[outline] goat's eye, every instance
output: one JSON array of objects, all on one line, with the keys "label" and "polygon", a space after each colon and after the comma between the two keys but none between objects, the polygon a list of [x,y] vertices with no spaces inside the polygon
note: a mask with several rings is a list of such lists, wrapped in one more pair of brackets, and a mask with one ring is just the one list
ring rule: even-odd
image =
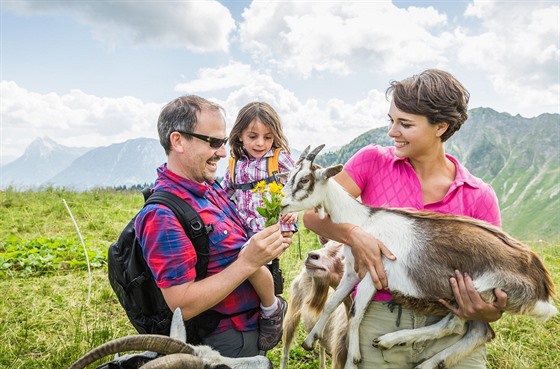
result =
[{"label": "goat's eye", "polygon": [[300,183],[305,184],[309,183],[309,179],[307,178],[303,178],[300,182]]}]

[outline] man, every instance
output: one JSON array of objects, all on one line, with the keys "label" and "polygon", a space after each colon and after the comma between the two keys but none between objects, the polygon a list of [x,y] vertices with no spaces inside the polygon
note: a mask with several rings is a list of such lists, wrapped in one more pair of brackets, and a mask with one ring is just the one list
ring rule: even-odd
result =
[{"label": "man", "polygon": [[[173,212],[163,205],[155,204],[144,207],[137,217],[135,225],[137,236],[142,246],[144,256],[171,311],[180,306],[184,319],[190,319],[210,309],[229,316],[220,320],[209,336],[203,337],[202,342],[213,347],[225,356],[236,357],[253,356],[258,354],[259,298],[247,278],[272,259],[279,257],[291,242],[291,233],[282,234],[278,224],[269,227],[249,238],[235,207],[215,181],[218,160],[226,157],[226,124],[223,109],[218,105],[197,96],[183,96],[172,101],[162,109],[158,122],[158,133],[168,161],[157,169],[157,178],[153,191],[163,190],[174,193],[190,204],[200,215],[206,225],[212,224],[213,230],[209,235],[209,261],[206,279],[195,280],[197,256],[193,246]],[[275,317],[274,323],[282,325],[284,305]]]}]

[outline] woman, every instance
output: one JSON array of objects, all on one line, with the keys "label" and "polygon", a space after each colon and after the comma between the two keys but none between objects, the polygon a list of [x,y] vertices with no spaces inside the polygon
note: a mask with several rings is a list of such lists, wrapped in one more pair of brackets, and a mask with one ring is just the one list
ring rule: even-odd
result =
[{"label": "woman", "polygon": [[[453,157],[445,153],[444,142],[456,132],[467,119],[469,93],[452,75],[444,71],[432,69],[406,79],[392,82],[386,93],[388,97],[392,97],[389,113],[389,135],[394,141],[393,147],[367,146],[354,155],[335,178],[352,196],[361,198],[364,203],[376,207],[399,207],[469,216],[500,226],[501,220],[497,198],[491,186],[474,176]],[[303,218],[305,226],[320,235],[350,245],[361,277],[369,271],[376,287],[381,290],[376,294],[365,315],[360,330],[361,368],[412,368],[458,340],[459,336],[455,335],[426,343],[382,351],[372,347],[372,340],[394,330],[416,328],[437,322],[441,317],[421,315],[395,305],[389,292],[382,289],[387,283],[381,260],[381,254],[394,261],[390,249],[355,225],[349,224],[334,224],[327,218],[322,220],[311,210],[307,210]],[[507,295],[499,289],[495,290],[497,300],[492,304],[485,303],[476,291],[469,276],[458,273],[450,281],[458,306],[440,300],[450,311],[464,319],[491,322],[501,318],[501,309],[506,305]],[[485,348],[481,347],[459,363],[456,368],[485,368]]]}]

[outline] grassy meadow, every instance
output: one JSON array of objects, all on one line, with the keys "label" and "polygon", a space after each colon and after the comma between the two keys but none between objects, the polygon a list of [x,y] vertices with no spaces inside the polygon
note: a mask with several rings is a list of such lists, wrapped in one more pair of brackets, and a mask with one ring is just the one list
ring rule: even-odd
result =
[{"label": "grassy meadow", "polygon": [[[3,295],[0,299],[0,369],[65,368],[91,348],[115,338],[135,333],[107,280],[106,249],[143,203],[140,192],[100,190],[79,193],[49,189],[40,192],[0,192],[0,290]],[[493,324],[497,336],[488,346],[488,369],[556,369],[560,362],[560,315],[545,323],[525,318],[506,315],[500,321]],[[307,252],[318,247],[314,234],[303,228],[281,260],[287,286],[300,271]],[[545,241],[527,243],[543,258],[552,275],[557,288],[560,284],[560,244],[550,244]],[[317,353],[304,351],[299,345],[305,336],[301,327],[289,360],[289,368],[306,369],[318,368]],[[86,247],[91,267],[91,280],[88,274],[83,247],[63,200],[67,203],[78,225]],[[268,353],[275,367],[279,366],[281,349],[281,345]],[[287,287],[284,296],[289,298]],[[87,288],[91,281],[90,295]]]}]

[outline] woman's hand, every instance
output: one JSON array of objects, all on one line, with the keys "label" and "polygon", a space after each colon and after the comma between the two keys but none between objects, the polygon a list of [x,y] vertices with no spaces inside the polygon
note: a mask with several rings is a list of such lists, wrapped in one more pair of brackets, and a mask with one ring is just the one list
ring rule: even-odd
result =
[{"label": "woman's hand", "polygon": [[507,294],[497,287],[494,291],[496,299],[493,303],[488,303],[483,300],[478,292],[475,288],[472,279],[468,274],[464,274],[459,271],[455,271],[455,277],[450,278],[450,282],[454,296],[458,306],[451,305],[448,301],[441,299],[438,301],[448,308],[452,313],[465,320],[476,320],[484,322],[493,322],[500,319],[507,303]]},{"label": "woman's hand", "polygon": [[368,271],[377,290],[387,287],[388,283],[382,260],[382,255],[391,260],[396,260],[396,258],[386,246],[367,232],[363,231],[360,227],[352,225],[348,230],[348,234],[345,243],[350,246],[355,260],[355,266],[356,270],[361,280]]}]

